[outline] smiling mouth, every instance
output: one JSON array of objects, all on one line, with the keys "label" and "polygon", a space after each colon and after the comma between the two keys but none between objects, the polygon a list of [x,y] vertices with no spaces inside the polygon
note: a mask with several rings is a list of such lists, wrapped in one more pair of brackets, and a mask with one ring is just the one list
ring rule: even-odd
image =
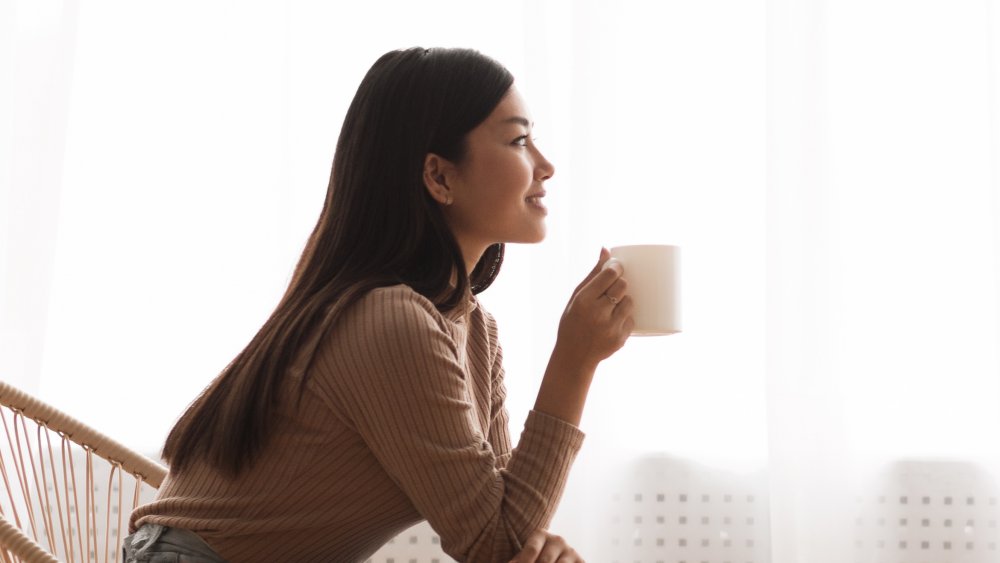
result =
[{"label": "smiling mouth", "polygon": [[525,200],[528,204],[541,210],[548,210],[541,201],[544,195],[537,195],[539,196],[534,196],[526,198]]}]

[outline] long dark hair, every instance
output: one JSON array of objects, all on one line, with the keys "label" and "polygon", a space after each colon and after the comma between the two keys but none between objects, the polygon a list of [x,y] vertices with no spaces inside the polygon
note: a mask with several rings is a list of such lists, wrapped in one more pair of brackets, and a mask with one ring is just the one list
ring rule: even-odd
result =
[{"label": "long dark hair", "polygon": [[404,283],[433,302],[440,311],[451,311],[491,284],[502,262],[503,244],[492,245],[469,276],[464,259],[438,205],[425,188],[422,175],[426,155],[431,152],[458,164],[464,159],[466,134],[486,119],[512,85],[513,77],[501,64],[471,49],[411,49],[389,52],[378,59],[364,77],[348,110],[337,144],[324,207],[280,303],[252,340],[188,408],[170,432],[162,452],[175,473],[197,459],[234,476],[253,462],[271,437],[273,418],[287,373],[309,337],[331,328],[340,314],[373,288]]}]

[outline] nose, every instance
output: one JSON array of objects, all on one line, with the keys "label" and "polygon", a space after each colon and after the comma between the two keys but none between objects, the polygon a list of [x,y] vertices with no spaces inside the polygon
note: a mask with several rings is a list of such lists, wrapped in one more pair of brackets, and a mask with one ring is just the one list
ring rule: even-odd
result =
[{"label": "nose", "polygon": [[536,180],[541,181],[547,180],[553,176],[555,172],[554,165],[546,159],[542,153],[536,149],[537,156],[536,157],[535,174]]}]

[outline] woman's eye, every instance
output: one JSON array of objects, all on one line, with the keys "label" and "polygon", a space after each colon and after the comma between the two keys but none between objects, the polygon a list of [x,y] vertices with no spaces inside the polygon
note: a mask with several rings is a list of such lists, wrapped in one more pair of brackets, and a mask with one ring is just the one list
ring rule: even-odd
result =
[{"label": "woman's eye", "polygon": [[[516,138],[512,144],[520,146],[527,146],[529,137],[528,135],[523,135]],[[537,137],[531,137],[531,141],[533,142],[537,141]]]}]

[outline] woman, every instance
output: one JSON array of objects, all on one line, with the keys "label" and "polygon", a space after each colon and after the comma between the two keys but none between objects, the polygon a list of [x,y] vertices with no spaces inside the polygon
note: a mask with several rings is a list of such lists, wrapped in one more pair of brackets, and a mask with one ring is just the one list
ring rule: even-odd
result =
[{"label": "woman", "polygon": [[507,69],[471,49],[413,49],[386,53],[367,72],[348,111],[339,137],[325,205],[282,301],[252,341],[188,408],[171,432],[163,450],[171,471],[156,500],[132,513],[126,556],[138,560],[154,552],[184,553],[200,561],[363,561],[397,533],[426,518],[440,536],[443,550],[459,561],[581,561],[563,540],[546,532],[583,436],[577,427],[596,365],[623,345],[632,327],[632,305],[620,267],[602,250],[597,266],[576,289],[561,319],[557,342],[516,450],[510,449],[502,361],[495,322],[473,295],[487,288],[499,272],[505,242],[537,243],[545,236],[544,182],[555,172],[531,139],[531,120]]}]

